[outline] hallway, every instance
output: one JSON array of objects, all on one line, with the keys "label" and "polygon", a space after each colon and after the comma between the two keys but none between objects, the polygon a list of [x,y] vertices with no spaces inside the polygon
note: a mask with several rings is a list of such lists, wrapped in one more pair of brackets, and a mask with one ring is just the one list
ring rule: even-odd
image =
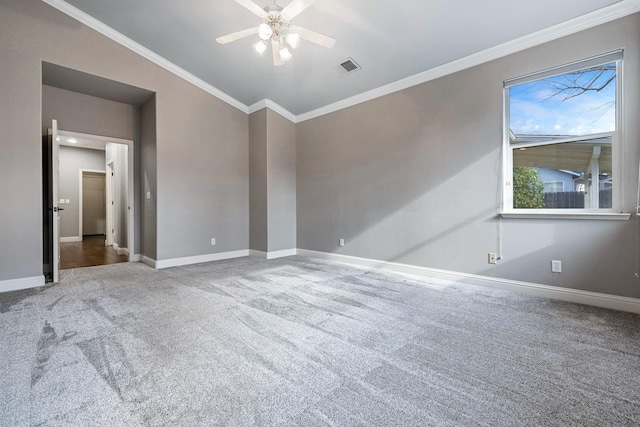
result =
[{"label": "hallway", "polygon": [[105,246],[105,235],[97,235],[95,236],[84,236],[83,242],[60,243],[60,269],[66,269],[77,268],[128,262],[128,255],[118,255],[112,246]]}]

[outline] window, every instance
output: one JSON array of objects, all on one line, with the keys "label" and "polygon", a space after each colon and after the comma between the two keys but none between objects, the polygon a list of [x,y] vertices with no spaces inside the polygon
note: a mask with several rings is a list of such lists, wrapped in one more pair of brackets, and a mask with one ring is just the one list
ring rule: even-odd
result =
[{"label": "window", "polygon": [[620,111],[619,78],[623,52],[619,51],[505,82],[505,111],[504,212],[509,213],[542,213],[619,212],[619,166],[620,151],[618,134]]},{"label": "window", "polygon": [[544,193],[553,193],[564,192],[564,182],[560,181],[553,181],[551,182],[544,182]]}]

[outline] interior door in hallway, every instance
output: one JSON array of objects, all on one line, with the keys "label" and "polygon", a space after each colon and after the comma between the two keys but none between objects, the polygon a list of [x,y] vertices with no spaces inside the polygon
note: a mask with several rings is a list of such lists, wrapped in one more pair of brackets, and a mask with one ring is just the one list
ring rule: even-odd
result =
[{"label": "interior door in hallway", "polygon": [[51,244],[51,277],[53,282],[57,283],[59,279],[60,245],[60,224],[59,211],[64,210],[58,207],[59,177],[59,141],[57,121],[53,119],[51,128],[48,130],[49,140],[50,160],[49,169],[50,177],[49,184],[50,200],[51,206],[49,209],[49,220]]},{"label": "interior door in hallway", "polygon": [[82,204],[83,208],[82,219],[83,235],[106,235],[106,206],[105,173],[83,172],[82,188],[83,201]]}]

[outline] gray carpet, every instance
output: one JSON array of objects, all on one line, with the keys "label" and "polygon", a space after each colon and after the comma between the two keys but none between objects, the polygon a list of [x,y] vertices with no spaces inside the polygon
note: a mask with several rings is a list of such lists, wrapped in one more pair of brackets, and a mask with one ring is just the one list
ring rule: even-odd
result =
[{"label": "gray carpet", "polygon": [[73,426],[324,425],[548,426],[611,426],[640,424],[640,316],[484,288],[379,272],[300,257],[269,261],[247,258],[156,271],[136,262],[64,271],[61,284],[42,289],[0,294],[0,424],[4,426]]}]

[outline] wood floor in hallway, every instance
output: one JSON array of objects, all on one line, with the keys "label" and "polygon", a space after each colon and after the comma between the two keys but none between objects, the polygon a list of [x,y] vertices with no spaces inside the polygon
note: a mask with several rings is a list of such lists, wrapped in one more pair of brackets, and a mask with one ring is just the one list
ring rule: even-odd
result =
[{"label": "wood floor in hallway", "polygon": [[94,236],[84,236],[83,241],[79,242],[60,243],[60,269],[67,269],[120,263],[129,261],[127,255],[118,255],[115,249],[111,246],[105,246],[105,235],[98,235]]}]

